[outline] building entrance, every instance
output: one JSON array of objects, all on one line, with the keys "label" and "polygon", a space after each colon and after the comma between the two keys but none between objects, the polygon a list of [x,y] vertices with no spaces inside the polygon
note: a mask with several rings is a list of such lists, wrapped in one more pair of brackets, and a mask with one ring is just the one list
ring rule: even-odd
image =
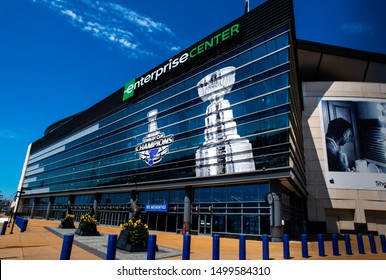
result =
[{"label": "building entrance", "polygon": [[212,215],[208,214],[203,214],[199,215],[199,234],[207,235],[211,235],[212,231]]}]

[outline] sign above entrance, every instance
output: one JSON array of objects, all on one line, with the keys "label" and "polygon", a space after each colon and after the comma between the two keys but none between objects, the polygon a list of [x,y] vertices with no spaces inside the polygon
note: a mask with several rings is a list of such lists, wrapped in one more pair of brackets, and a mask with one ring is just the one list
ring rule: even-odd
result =
[{"label": "sign above entrance", "polygon": [[146,204],[145,207],[145,212],[159,212],[164,213],[168,212],[168,204]]}]

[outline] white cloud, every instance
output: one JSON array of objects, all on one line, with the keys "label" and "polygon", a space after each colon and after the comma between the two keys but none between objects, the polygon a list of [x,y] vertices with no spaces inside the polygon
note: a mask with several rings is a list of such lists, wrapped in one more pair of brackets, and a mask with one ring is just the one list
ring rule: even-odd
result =
[{"label": "white cloud", "polygon": [[123,45],[129,48],[134,49],[137,47],[136,45],[131,43],[124,39],[120,39],[117,41]]},{"label": "white cloud", "polygon": [[173,46],[169,49],[172,51],[178,51],[182,48],[181,47],[177,46]]},{"label": "white cloud", "polygon": [[164,24],[156,22],[149,18],[150,17],[143,16],[129,9],[118,4],[112,3],[106,3],[106,7],[109,7],[111,11],[115,14],[116,17],[120,17],[125,21],[130,22],[136,25],[141,27],[145,27],[149,32],[152,32],[157,30],[162,32],[166,31],[170,33],[170,29],[165,26]]},{"label": "white cloud", "polygon": [[73,11],[69,10],[60,11],[62,12],[62,13],[71,17],[74,21],[79,21],[77,22],[83,23],[82,17],[75,14]]},{"label": "white cloud", "polygon": [[123,50],[129,57],[139,57],[143,55],[154,55],[160,52],[175,52],[181,48],[176,45],[178,41],[170,28],[163,23],[157,22],[146,16],[141,15],[127,7],[107,1],[100,1],[80,0],[76,1],[64,0],[33,0],[34,2],[41,3],[58,13],[67,17],[71,24],[88,33]]}]

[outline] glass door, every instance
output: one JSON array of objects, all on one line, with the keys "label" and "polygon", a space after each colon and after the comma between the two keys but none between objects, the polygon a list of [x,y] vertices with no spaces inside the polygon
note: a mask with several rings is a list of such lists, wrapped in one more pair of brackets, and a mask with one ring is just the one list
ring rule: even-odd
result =
[{"label": "glass door", "polygon": [[212,218],[210,214],[203,214],[199,215],[199,233],[205,235],[210,235],[212,231]]}]

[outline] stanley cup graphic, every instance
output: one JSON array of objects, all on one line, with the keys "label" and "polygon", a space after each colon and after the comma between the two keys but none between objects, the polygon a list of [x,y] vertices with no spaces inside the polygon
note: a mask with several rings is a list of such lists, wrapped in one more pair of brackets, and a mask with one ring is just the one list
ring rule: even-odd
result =
[{"label": "stanley cup graphic", "polygon": [[205,102],[209,100],[210,104],[206,110],[206,114],[205,123],[206,127],[205,132],[205,140],[202,146],[196,152],[196,177],[235,173],[255,170],[255,165],[253,160],[252,147],[248,140],[240,137],[237,133],[237,125],[233,118],[233,113],[229,101],[224,99],[224,95],[230,92],[235,80],[235,67],[225,67],[214,72],[206,76],[197,83],[199,97]]}]

